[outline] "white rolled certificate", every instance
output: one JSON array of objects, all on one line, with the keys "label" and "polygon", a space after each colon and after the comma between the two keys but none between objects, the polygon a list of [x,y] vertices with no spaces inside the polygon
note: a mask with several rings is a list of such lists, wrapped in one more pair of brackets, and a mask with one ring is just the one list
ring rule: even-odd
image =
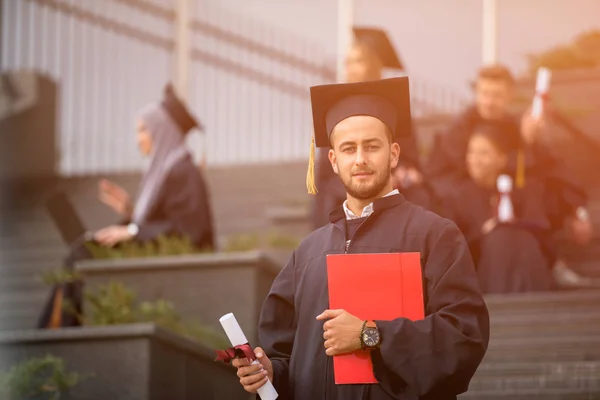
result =
[{"label": "white rolled certificate", "polygon": [[544,98],[547,94],[550,86],[551,72],[549,69],[542,67],[538,69],[536,84],[536,91],[533,102],[532,109],[532,115],[537,118],[541,116],[543,111],[544,103]]},{"label": "white rolled certificate", "polygon": [[[233,347],[249,343],[237,321],[233,313],[228,313],[220,318],[219,320],[226,334],[230,341]],[[274,400],[278,398],[278,394],[270,380],[268,380],[262,387],[258,389],[258,393],[261,399],[262,400]],[[254,360],[251,364],[258,364],[259,360]]]}]

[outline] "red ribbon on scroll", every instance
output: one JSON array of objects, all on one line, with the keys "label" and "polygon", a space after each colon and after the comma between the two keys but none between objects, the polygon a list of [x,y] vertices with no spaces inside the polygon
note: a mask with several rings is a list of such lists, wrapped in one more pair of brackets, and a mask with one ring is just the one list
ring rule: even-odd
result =
[{"label": "red ribbon on scroll", "polygon": [[251,347],[248,343],[228,348],[224,350],[216,350],[217,356],[214,361],[222,361],[228,364],[236,357],[241,358],[247,358],[252,361],[256,359],[254,352]]}]

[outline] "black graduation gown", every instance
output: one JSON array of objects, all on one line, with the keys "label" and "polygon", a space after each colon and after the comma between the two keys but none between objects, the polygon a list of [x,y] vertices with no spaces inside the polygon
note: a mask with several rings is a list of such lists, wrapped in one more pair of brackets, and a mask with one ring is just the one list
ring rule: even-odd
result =
[{"label": "black graduation gown", "polygon": [[[328,158],[328,148],[322,148],[317,150],[316,173],[316,181],[318,192],[312,205],[312,215],[313,229],[317,229],[325,225],[329,222],[329,213],[336,208],[341,206],[346,199],[346,194],[345,189],[339,178],[334,172]],[[421,167],[420,160],[414,127],[410,135],[397,138],[396,141],[401,147],[399,166],[403,166],[407,168],[414,168],[421,173]],[[429,189],[425,183],[401,190],[406,199],[418,205],[429,208],[430,204],[430,198]]]},{"label": "black graduation gown", "polygon": [[204,178],[198,167],[194,165],[190,157],[186,157],[173,166],[160,190],[156,201],[144,223],[139,225],[139,232],[135,240],[142,242],[150,241],[161,235],[170,235],[187,236],[199,248],[214,249],[214,233],[209,191]]},{"label": "black graduation gown", "polygon": [[569,170],[566,165],[566,162],[554,151],[542,145],[539,145],[529,150],[528,157],[534,161],[530,164],[532,171],[528,175],[533,175],[539,180],[543,180],[545,184],[545,190],[546,194],[544,203],[546,208],[547,214],[554,232],[559,231],[563,226],[564,219],[570,215],[574,215],[577,207],[585,207],[588,201],[588,196],[583,186]]},{"label": "black graduation gown", "polygon": [[325,354],[323,335],[323,322],[315,319],[318,314],[329,307],[325,258],[327,254],[344,253],[346,236],[345,216],[341,207],[331,213],[332,222],[309,235],[293,253],[289,261],[275,280],[262,308],[259,324],[259,342],[273,362],[274,372],[274,384],[283,399],[371,400],[390,399],[456,399],[456,395],[465,391],[487,348],[489,335],[489,315],[479,289],[473,263],[463,236],[452,222],[411,203],[399,194],[375,200],[374,211],[357,230],[348,249],[348,253],[421,252],[424,281],[425,309],[426,319],[414,322],[401,318],[391,321],[377,321],[382,340],[380,349],[373,351],[374,373],[380,383],[376,385],[335,385],[332,358]]},{"label": "black graduation gown", "polygon": [[553,288],[549,265],[552,250],[549,246],[550,225],[544,203],[544,185],[538,180],[531,178],[523,189],[515,189],[511,196],[516,220],[509,224],[500,224],[489,233],[484,235],[481,230],[485,222],[494,216],[494,205],[497,200],[497,191],[481,187],[470,179],[464,180],[455,187],[455,191],[445,199],[445,215],[454,221],[465,235],[475,262],[481,290],[485,293],[504,293],[538,291],[546,291]]},{"label": "black graduation gown", "polygon": [[[572,213],[578,207],[587,204],[587,196],[582,186],[568,170],[564,161],[546,146],[538,142],[530,146],[524,146],[520,133],[520,121],[512,115],[508,115],[497,122],[503,126],[512,150],[509,154],[509,172],[514,173],[517,167],[517,149],[522,149],[525,160],[524,167],[527,174],[544,183],[548,197],[546,204],[548,214],[555,230],[559,230],[562,226],[562,219],[565,214]],[[434,197],[443,205],[444,197],[452,192],[457,184],[468,177],[465,161],[469,139],[477,125],[485,122],[474,106],[467,109],[452,122],[447,131],[440,135],[424,170],[426,179]]]},{"label": "black graduation gown", "polygon": [[[201,171],[193,163],[190,157],[186,157],[174,165],[161,187],[155,203],[145,222],[139,225],[139,231],[135,241],[146,242],[156,239],[159,235],[176,235],[188,237],[200,249],[212,249],[214,245],[214,234],[209,192]],[[85,237],[71,244],[70,252],[65,262],[65,268],[72,270],[78,261],[91,258],[91,254],[85,246]],[[61,285],[64,299],[68,299],[80,314],[83,293],[81,281]],[[38,328],[44,328],[48,326],[59,287],[55,285],[38,321]],[[78,319],[70,313],[63,312],[61,318],[61,326],[75,326],[80,325]],[[130,221],[123,221],[124,225]]]}]

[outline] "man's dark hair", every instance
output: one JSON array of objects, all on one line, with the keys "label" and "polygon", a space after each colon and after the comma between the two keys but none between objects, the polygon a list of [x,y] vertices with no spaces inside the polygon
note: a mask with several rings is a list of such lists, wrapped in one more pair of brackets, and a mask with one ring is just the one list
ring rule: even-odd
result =
[{"label": "man's dark hair", "polygon": [[482,67],[478,73],[478,79],[487,79],[491,80],[504,82],[511,86],[515,84],[515,80],[512,74],[508,68],[499,64]]},{"label": "man's dark hair", "polygon": [[519,132],[515,130],[516,126],[510,123],[501,121],[486,121],[477,125],[473,131],[471,137],[480,136],[488,139],[500,153],[507,154],[510,152],[518,149],[520,145],[520,137]]}]

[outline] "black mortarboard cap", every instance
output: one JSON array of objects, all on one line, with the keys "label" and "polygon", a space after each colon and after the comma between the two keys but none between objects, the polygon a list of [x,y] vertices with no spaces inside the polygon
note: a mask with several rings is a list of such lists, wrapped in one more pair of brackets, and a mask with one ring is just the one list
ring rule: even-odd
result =
[{"label": "black mortarboard cap", "polygon": [[196,127],[202,132],[205,128],[190,114],[185,106],[176,95],[173,87],[170,83],[165,87],[164,96],[161,104],[181,130],[182,134],[187,134],[192,129]]},{"label": "black mortarboard cap", "polygon": [[411,120],[409,86],[408,76],[381,80],[355,83],[314,86],[310,90],[312,107],[315,141],[317,147],[330,147],[329,137],[336,124],[349,117],[359,115],[368,115],[379,119],[386,124],[395,137],[410,135],[411,131]]},{"label": "black mortarboard cap", "polygon": [[310,87],[314,130],[313,145],[311,151],[307,176],[307,186],[310,194],[316,194],[316,188],[314,182],[314,145],[318,147],[330,147],[330,135],[337,124],[343,120],[352,116],[365,115],[372,116],[382,121],[390,130],[395,138],[410,135],[411,131],[411,120],[409,82],[408,77],[399,77],[382,80],[354,83],[333,84]]},{"label": "black mortarboard cap", "polygon": [[386,31],[378,28],[360,27],[356,27],[353,29],[356,41],[369,47],[374,52],[381,62],[383,67],[395,69],[404,70],[405,68],[398,55]]}]

